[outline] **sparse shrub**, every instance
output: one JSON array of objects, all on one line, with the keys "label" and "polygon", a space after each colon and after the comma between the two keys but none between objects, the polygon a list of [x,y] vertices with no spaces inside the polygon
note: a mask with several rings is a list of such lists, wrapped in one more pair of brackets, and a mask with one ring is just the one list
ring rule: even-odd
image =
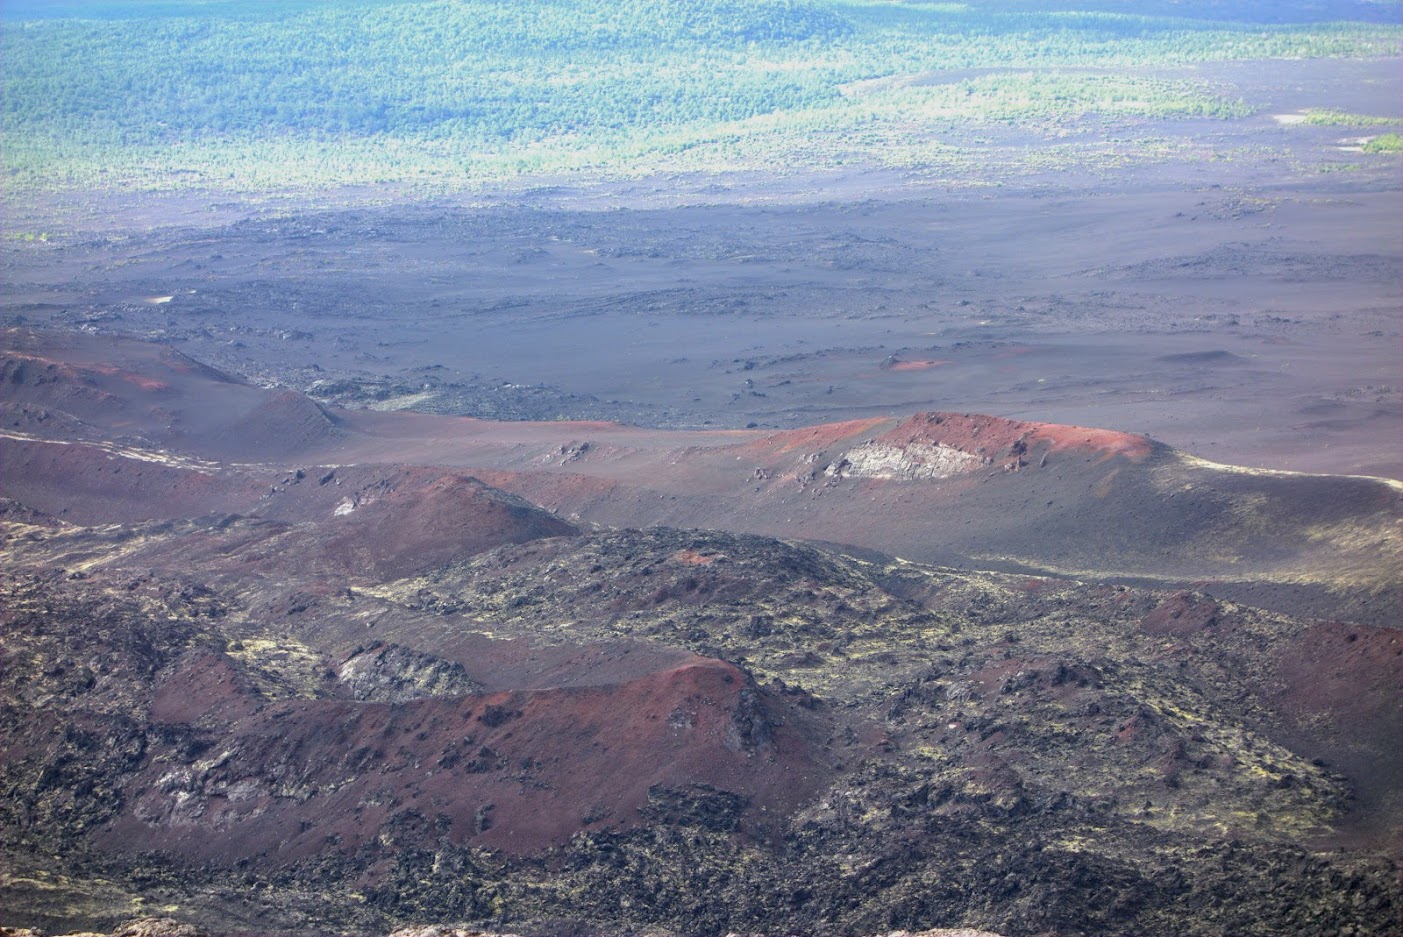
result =
[{"label": "sparse shrub", "polygon": [[1376,137],[1364,144],[1363,148],[1365,152],[1374,153],[1395,153],[1403,151],[1403,136],[1397,133],[1388,133]]}]

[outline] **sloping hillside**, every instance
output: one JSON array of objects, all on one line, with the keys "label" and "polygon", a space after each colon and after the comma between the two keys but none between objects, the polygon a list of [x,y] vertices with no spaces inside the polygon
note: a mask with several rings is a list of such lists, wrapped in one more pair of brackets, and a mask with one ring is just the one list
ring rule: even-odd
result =
[{"label": "sloping hillside", "polygon": [[[249,387],[140,343],[15,330],[7,373],[22,376],[7,424],[6,475],[12,498],[86,523],[189,514],[194,504],[270,517],[296,517],[325,509],[330,492],[338,510],[384,493],[392,481],[359,477],[352,492],[349,466],[400,463],[451,467],[578,522],[717,528],[848,544],[920,561],[1112,581],[1172,585],[1208,584],[1221,595],[1275,609],[1382,624],[1395,624],[1403,613],[1398,587],[1403,558],[1399,529],[1403,486],[1391,480],[1248,470],[1204,461],[1137,435],[943,412],[830,424],[785,431],[656,431],[605,423],[502,423],[401,412],[332,411],[285,392]],[[51,491],[54,478],[100,478],[100,484]],[[339,471],[336,488],[303,482],[296,472],[319,479]],[[423,522],[438,511],[424,501],[418,509]],[[46,443],[81,441],[91,446],[58,448]],[[38,381],[35,361],[51,361]]]},{"label": "sloping hillside", "polygon": [[[281,392],[247,386],[139,344],[22,332],[10,372],[22,375],[10,414],[47,414],[5,429],[0,798],[5,837],[7,926],[112,928],[152,905],[222,932],[380,932],[409,923],[459,922],[517,932],[852,933],[967,925],[1007,934],[1388,932],[1399,912],[1396,817],[1403,806],[1403,648],[1397,626],[1278,612],[1224,596],[1225,580],[1273,589],[1276,605],[1320,593],[1359,608],[1395,584],[1397,487],[1380,480],[1252,473],[1199,462],[1140,436],[950,413],[839,424],[782,432],[657,433],[609,424],[517,424],[316,410],[335,433],[288,437]],[[1217,582],[1152,588],[1221,567]],[[747,534],[767,527],[847,545]],[[915,562],[923,554],[960,556],[964,567]],[[259,441],[293,439],[287,460]],[[229,460],[243,440],[262,455]],[[1057,575],[1012,570],[1039,561]]]}]

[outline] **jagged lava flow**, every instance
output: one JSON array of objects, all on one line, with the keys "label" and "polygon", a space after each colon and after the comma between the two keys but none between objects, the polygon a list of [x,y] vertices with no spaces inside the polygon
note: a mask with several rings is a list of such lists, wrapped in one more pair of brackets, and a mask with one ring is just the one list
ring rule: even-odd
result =
[{"label": "jagged lava flow", "polygon": [[10,329],[3,368],[4,704],[7,925],[112,927],[149,902],[226,931],[324,933],[451,921],[531,932],[635,930],[854,933],[959,925],[1013,933],[1386,933],[1397,922],[1400,787],[1399,484],[1385,480],[1248,471],[1204,462],[1142,436],[946,412],[782,431],[661,432],[603,423],[497,424],[468,419],[327,409],[292,391],[255,388],[161,347],[137,341]]}]

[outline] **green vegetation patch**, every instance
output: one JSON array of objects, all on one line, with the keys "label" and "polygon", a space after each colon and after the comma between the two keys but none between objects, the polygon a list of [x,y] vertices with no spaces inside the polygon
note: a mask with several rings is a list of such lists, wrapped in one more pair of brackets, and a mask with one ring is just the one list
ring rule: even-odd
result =
[{"label": "green vegetation patch", "polygon": [[1309,109],[1305,114],[1304,122],[1311,125],[1326,126],[1367,127],[1397,125],[1401,119],[1397,117],[1374,116],[1347,112],[1335,109]]},{"label": "green vegetation patch", "polygon": [[1397,133],[1389,133],[1381,135],[1370,140],[1363,145],[1364,152],[1373,153],[1395,153],[1403,151],[1403,136]]},{"label": "green vegetation patch", "polygon": [[1268,25],[1073,11],[1007,13],[953,3],[905,4],[811,0],[654,0],[509,3],[493,0],[423,0],[348,4],[266,4],[233,11],[230,4],[158,5],[99,18],[11,19],[4,24],[3,168],[14,191],[99,185],[150,188],[216,187],[243,190],[388,182],[449,189],[470,188],[530,173],[590,170],[620,175],[659,171],[859,162],[905,166],[927,160],[927,138],[941,127],[995,120],[1037,132],[1068,121],[1240,117],[1245,105],[1212,84],[1133,77],[1127,68],[1242,59],[1393,55],[1401,32],[1392,24]]}]

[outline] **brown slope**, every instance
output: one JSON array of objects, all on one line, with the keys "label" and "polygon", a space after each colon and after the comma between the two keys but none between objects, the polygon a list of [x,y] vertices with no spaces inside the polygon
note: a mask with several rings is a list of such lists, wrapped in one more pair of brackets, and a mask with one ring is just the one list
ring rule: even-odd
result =
[{"label": "brown slope", "polygon": [[[278,459],[334,443],[342,435],[332,414],[302,394],[286,389],[266,391],[199,363],[162,345],[115,337],[11,328],[5,330],[0,376],[5,392],[8,425],[25,424],[24,429],[55,439],[100,438],[173,449],[207,457],[245,461]],[[37,431],[33,425],[42,422],[48,425]]]},{"label": "brown slope", "polygon": [[332,518],[308,532],[309,548],[348,571],[380,580],[405,577],[466,558],[496,546],[542,538],[575,535],[579,530],[540,508],[461,473],[406,469],[399,472],[385,495],[339,515],[334,509]]},{"label": "brown slope", "polygon": [[534,458],[522,443],[506,459],[499,451],[457,451],[455,458],[514,463],[509,471],[479,472],[484,479],[569,516],[623,526],[657,524],[716,527],[870,547],[915,560],[1038,569],[1054,573],[1213,582],[1244,591],[1243,599],[1378,622],[1396,622],[1398,613],[1400,486],[1384,480],[1247,471],[1202,462],[1137,436],[964,415],[928,414],[840,436],[824,426],[729,444],[663,451],[592,447],[566,465],[522,468]]},{"label": "brown slope", "polygon": [[404,465],[360,465],[336,467],[309,467],[285,473],[252,510],[258,516],[291,525],[279,548],[282,563],[302,573],[315,569],[379,581],[412,575],[504,544],[576,534],[579,530],[547,511],[459,471]]},{"label": "brown slope", "polygon": [[77,524],[127,523],[158,518],[189,517],[224,511],[247,510],[268,490],[266,482],[255,475],[226,471],[217,466],[132,447],[19,439],[12,436],[0,440],[0,482],[5,496],[38,511]]},{"label": "brown slope", "polygon": [[[114,432],[133,414],[148,414],[131,425],[155,426],[145,448],[229,460],[263,457],[349,464],[404,462],[461,469],[567,517],[615,525],[707,527],[833,541],[921,560],[1084,576],[1210,582],[1243,600],[1324,616],[1393,624],[1403,615],[1398,593],[1403,486],[1383,480],[1253,471],[1213,465],[1131,434],[952,413],[920,414],[908,420],[870,419],[783,431],[664,432],[602,423],[500,423],[408,413],[326,412],[299,397],[240,385],[191,367],[143,343],[24,332],[14,353],[46,356],[81,374],[20,382],[34,394],[30,406],[51,408],[53,432],[66,433],[60,412],[92,428]],[[55,394],[64,387],[101,392],[101,405],[88,411]]]},{"label": "brown slope", "polygon": [[270,392],[252,409],[226,426],[199,426],[172,438],[172,442],[193,448],[209,456],[233,460],[276,460],[292,458],[324,447],[341,436],[336,420],[327,410],[304,395],[287,389]]},{"label": "brown slope", "polygon": [[182,410],[195,405],[204,411],[204,419],[228,423],[253,406],[261,391],[160,345],[115,337],[8,327],[4,334],[3,374],[7,401],[50,408],[107,431],[107,437],[162,434],[180,422]]},{"label": "brown slope", "polygon": [[1395,819],[1403,814],[1403,791],[1398,780],[1403,777],[1403,715],[1399,712],[1403,693],[1403,640],[1396,628],[1377,628],[1337,622],[1320,622],[1277,648],[1270,663],[1272,683],[1269,701],[1279,720],[1279,736],[1298,750],[1316,752],[1323,761],[1355,780],[1357,800],[1355,820],[1344,829],[1349,840],[1381,839],[1395,849],[1402,834],[1396,823],[1377,822],[1379,817]]},{"label": "brown slope", "polygon": [[[122,851],[154,850],[224,866],[256,857],[265,869],[328,853],[347,854],[437,840],[523,853],[557,845],[584,829],[629,828],[643,822],[665,791],[729,791],[712,796],[716,824],[731,829],[759,810],[787,813],[829,781],[834,771],[819,755],[811,718],[755,683],[731,664],[697,658],[620,684],[584,688],[507,691],[487,695],[417,700],[399,704],[300,699],[240,713],[238,686],[226,679],[224,694],[205,693],[193,702],[221,710],[228,726],[207,739],[219,757],[188,758],[173,750],[154,754],[150,768],[129,780],[125,809],[97,839],[107,848]],[[152,704],[153,715],[169,717],[182,705],[181,721],[192,720],[190,686],[210,686],[211,658],[199,657],[169,679]]]},{"label": "brown slope", "polygon": [[272,576],[280,580],[321,578],[379,581],[416,575],[502,545],[578,534],[578,529],[543,509],[462,473],[428,468],[381,466],[252,473],[178,461],[154,462],[142,452],[125,456],[97,446],[10,441],[0,453],[10,516],[29,524],[44,517],[81,525],[124,524],[209,516],[209,522],[193,524],[177,544],[157,537],[144,547],[141,527],[115,535],[125,543],[114,555],[140,552],[152,568],[202,570],[209,577]]}]

